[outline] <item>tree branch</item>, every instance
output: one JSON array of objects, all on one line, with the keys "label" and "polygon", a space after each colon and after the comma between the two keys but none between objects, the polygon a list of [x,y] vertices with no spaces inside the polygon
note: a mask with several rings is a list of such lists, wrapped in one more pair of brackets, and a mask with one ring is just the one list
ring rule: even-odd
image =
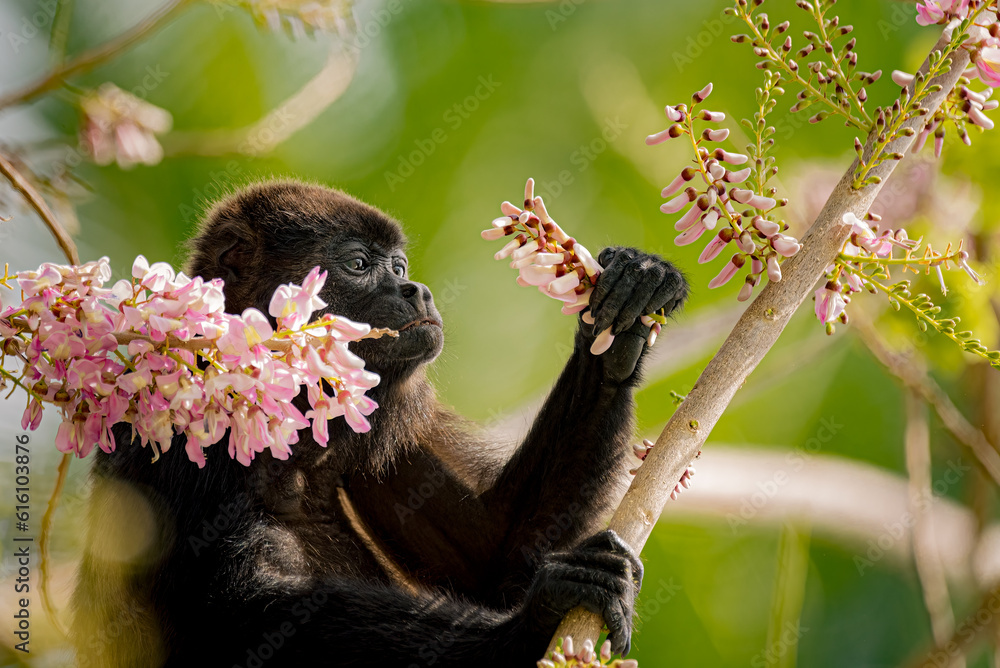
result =
[{"label": "tree branch", "polygon": [[884,339],[871,324],[858,317],[856,325],[863,341],[876,358],[904,383],[911,390],[917,394],[935,410],[944,425],[957,441],[969,449],[992,479],[1000,486],[1000,455],[981,430],[971,424],[940,386],[923,370],[902,356],[890,350]]},{"label": "tree branch", "polygon": [[[945,642],[939,643],[915,656],[912,660],[904,665],[910,668],[925,668],[930,665],[951,665],[951,662],[965,656],[985,632],[990,632],[997,620],[997,616],[1000,611],[1000,585],[985,594],[979,606],[956,628],[954,632]],[[938,663],[941,658],[947,659],[948,663]]]},{"label": "tree branch", "polygon": [[89,69],[112,58],[133,45],[153,30],[160,27],[170,20],[181,10],[194,0],[171,0],[158,10],[139,23],[117,37],[99,46],[85,52],[68,62],[59,66],[48,74],[37,80],[21,88],[0,97],[0,109],[16,104],[22,103],[60,86],[66,79]]},{"label": "tree branch", "polygon": [[[927,406],[923,398],[911,389],[906,394],[906,428],[904,433],[910,513],[915,517],[911,536],[913,557],[935,641],[940,644],[946,643],[954,631],[955,622],[945,574],[935,538],[934,529],[930,522],[929,501],[933,494],[931,445]],[[965,660],[958,658],[943,668],[965,668]]]},{"label": "tree branch", "polygon": [[24,198],[36,212],[51,232],[70,263],[75,265],[80,264],[78,252],[75,244],[53,213],[38,190],[24,177],[6,157],[0,154],[0,172]]},{"label": "tree branch", "polygon": [[[768,285],[748,308],[722,347],[703,372],[693,389],[668,422],[611,521],[610,527],[637,551],[641,550],[665,505],[676,482],[700,449],[737,391],[773,345],[795,312],[805,300],[843,246],[851,229],[841,220],[848,211],[862,218],[897,164],[896,160],[885,160],[871,169],[868,175],[880,177],[881,181],[858,190],[851,188],[858,162],[856,158],[836,187],[803,241],[803,249],[782,266],[783,280]],[[579,642],[589,639],[596,642],[602,625],[598,616],[578,608],[570,612],[557,631],[553,641],[570,634]],[[960,48],[951,57],[951,68],[935,80],[942,90],[927,95],[923,104],[933,114],[956,84],[969,62],[969,54]],[[887,151],[905,153],[913,143],[913,137],[902,137],[890,144]],[[878,133],[871,133],[866,143],[864,154],[870,162]],[[925,118],[918,116],[902,124],[918,132]],[[942,36],[933,49],[943,51],[950,41]],[[931,65],[926,59],[920,70],[926,73]]]},{"label": "tree branch", "polygon": [[169,156],[190,155],[214,157],[238,153],[251,156],[264,154],[270,151],[311,122],[341,96],[352,80],[358,64],[358,54],[352,50],[343,51],[332,46],[325,66],[298,91],[257,122],[247,127],[230,130],[175,132],[165,137],[163,142],[165,154]]}]

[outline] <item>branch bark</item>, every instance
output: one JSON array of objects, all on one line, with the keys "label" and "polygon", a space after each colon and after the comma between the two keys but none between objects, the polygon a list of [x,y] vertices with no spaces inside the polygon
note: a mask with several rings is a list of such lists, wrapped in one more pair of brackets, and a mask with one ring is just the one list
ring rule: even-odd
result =
[{"label": "branch bark", "polygon": [[[700,449],[737,391],[774,344],[786,325],[842,248],[850,229],[841,219],[849,211],[862,218],[898,163],[893,160],[882,161],[868,173],[881,178],[880,182],[855,191],[851,186],[858,163],[856,158],[834,190],[823,209],[803,240],[803,249],[782,266],[782,281],[768,284],[748,308],[716,355],[710,362],[685,400],[670,419],[611,520],[610,527],[638,552],[642,549],[676,482]],[[551,649],[560,637],[571,636],[579,643],[589,638],[596,643],[602,626],[600,617],[577,607],[568,614],[554,636]],[[960,48],[952,57],[951,68],[935,80],[942,90],[928,94],[923,104],[932,114],[941,105],[969,63],[969,54]],[[907,153],[914,137],[902,137],[888,146],[888,152]],[[871,133],[863,151],[867,160],[872,154],[877,135]],[[919,132],[924,117],[916,117],[902,125]],[[942,51],[950,41],[942,36],[933,49]],[[920,72],[929,72],[930,62],[925,59]]]}]

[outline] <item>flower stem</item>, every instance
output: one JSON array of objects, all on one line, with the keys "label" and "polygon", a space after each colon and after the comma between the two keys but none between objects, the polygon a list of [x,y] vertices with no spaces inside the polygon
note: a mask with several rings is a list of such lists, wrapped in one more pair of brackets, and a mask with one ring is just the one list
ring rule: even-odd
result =
[{"label": "flower stem", "polygon": [[833,112],[845,118],[850,125],[867,132],[871,126],[865,123],[830,100],[818,89],[812,83],[812,78],[806,79],[800,74],[801,68],[793,70],[781,56],[775,51],[770,43],[759,30],[753,21],[750,13],[743,6],[737,5],[740,16],[750,29],[762,48],[766,49],[770,62],[777,64],[785,75],[810,92],[812,96],[828,105]]},{"label": "flower stem", "polygon": [[953,31],[952,37],[944,49],[939,52],[939,56],[930,66],[926,74],[921,80],[913,82],[913,91],[898,113],[893,114],[887,126],[877,137],[872,152],[867,161],[862,161],[855,174],[853,188],[857,190],[864,186],[869,174],[884,158],[887,147],[899,138],[899,132],[903,125],[911,120],[929,91],[932,82],[944,72],[951,56],[961,48],[966,27],[970,26],[984,9],[985,4]]},{"label": "flower stem", "polygon": [[998,353],[989,351],[986,347],[971,346],[969,341],[961,338],[955,333],[955,328],[950,324],[958,319],[950,319],[939,321],[911,300],[876,280],[851,264],[838,259],[836,262],[839,267],[859,277],[867,284],[871,285],[888,296],[890,300],[906,306],[925,327],[930,327],[959,345],[963,350],[974,354],[984,359],[995,367],[1000,368],[1000,356],[992,357]]},{"label": "flower stem", "polygon": [[[850,81],[842,69],[838,58],[831,57],[832,68],[835,72],[839,80],[839,84],[843,87],[850,99],[854,104],[864,121],[864,125],[863,129],[867,131],[872,127],[873,121],[852,88]],[[820,36],[825,43],[833,44],[826,31],[825,18],[825,13],[830,8],[820,11],[818,2],[813,10],[813,14],[818,26]]]}]

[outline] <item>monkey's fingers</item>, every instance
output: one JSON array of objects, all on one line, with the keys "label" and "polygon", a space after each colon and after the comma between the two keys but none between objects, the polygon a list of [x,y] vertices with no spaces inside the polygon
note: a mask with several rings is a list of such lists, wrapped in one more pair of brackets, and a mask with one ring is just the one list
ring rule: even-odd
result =
[{"label": "monkey's fingers", "polygon": [[606,268],[597,278],[595,288],[590,300],[591,313],[596,318],[605,300],[620,279],[629,260],[635,256],[635,250],[626,248],[606,248],[600,255],[600,264]]},{"label": "monkey's fingers", "polygon": [[663,310],[667,316],[687,299],[688,286],[682,274],[670,264],[666,262],[666,270],[662,282],[656,287],[654,292],[643,309],[643,314],[652,314]]},{"label": "monkey's fingers", "polygon": [[[649,303],[654,301],[657,292],[662,289],[662,284],[666,277],[667,269],[663,264],[643,262],[636,271],[636,282],[630,294],[626,297],[622,306],[612,325],[612,332],[616,335],[629,327],[641,316],[651,312],[646,310]],[[615,289],[622,287],[622,280]],[[633,267],[639,263],[634,263]]]},{"label": "monkey's fingers", "polygon": [[611,529],[607,529],[582,542],[578,549],[587,550],[599,550],[608,551],[626,558],[632,566],[632,579],[637,588],[641,588],[644,572],[644,566],[632,548]]}]

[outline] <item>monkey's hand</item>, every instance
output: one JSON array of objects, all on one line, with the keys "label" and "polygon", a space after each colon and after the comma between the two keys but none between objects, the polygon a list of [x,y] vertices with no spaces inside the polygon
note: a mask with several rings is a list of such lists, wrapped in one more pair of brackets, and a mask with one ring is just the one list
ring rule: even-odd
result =
[{"label": "monkey's hand", "polygon": [[601,251],[598,260],[605,270],[599,276],[590,301],[590,308],[581,317],[581,331],[586,341],[593,342],[596,337],[609,328],[615,339],[608,351],[603,354],[605,375],[609,380],[621,381],[631,377],[646,345],[649,329],[640,322],[640,316],[658,313],[668,315],[683,303],[688,293],[688,284],[681,272],[661,257],[632,248],[610,247]]},{"label": "monkey's hand", "polygon": [[602,617],[608,629],[613,652],[623,655],[629,653],[635,598],[641,586],[643,575],[642,563],[631,548],[611,530],[606,530],[591,537],[572,550],[547,554],[534,579],[521,609],[529,628],[538,629],[551,636],[567,612],[579,605]]}]

